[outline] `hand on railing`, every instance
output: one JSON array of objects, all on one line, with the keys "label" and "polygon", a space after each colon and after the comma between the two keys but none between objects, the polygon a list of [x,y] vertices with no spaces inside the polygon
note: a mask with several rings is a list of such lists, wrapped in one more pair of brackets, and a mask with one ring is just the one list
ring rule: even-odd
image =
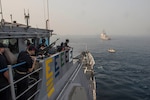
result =
[{"label": "hand on railing", "polygon": [[36,56],[31,56],[32,60],[35,61],[36,61],[37,57],[36,59]]}]

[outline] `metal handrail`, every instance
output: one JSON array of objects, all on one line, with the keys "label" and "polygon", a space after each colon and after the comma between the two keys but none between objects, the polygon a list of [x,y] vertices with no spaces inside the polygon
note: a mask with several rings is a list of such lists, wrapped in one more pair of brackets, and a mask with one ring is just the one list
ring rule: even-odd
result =
[{"label": "metal handrail", "polygon": [[37,72],[43,68],[39,68],[34,71],[30,73],[19,79],[13,82],[15,83],[15,84],[20,81],[28,77],[36,72]]},{"label": "metal handrail", "polygon": [[21,94],[16,97],[16,99],[17,99],[27,92],[28,91],[34,86],[40,82],[41,81],[43,80],[41,79],[40,79],[32,85],[30,86],[32,87],[30,87],[23,92]]},{"label": "metal handrail", "polygon": [[[0,72],[3,72],[7,70],[9,71],[10,83],[10,84],[1,89],[0,88],[0,92],[10,87],[11,88],[11,92],[12,100],[16,100],[17,99],[32,88],[37,84],[43,80],[41,78],[39,79],[27,89],[19,95],[16,97],[15,89],[14,84],[15,84],[20,81],[27,77],[28,77],[33,74],[43,69],[41,68],[43,67],[40,67],[32,72],[21,78],[15,81],[14,82],[13,76],[13,72],[12,74],[13,70],[12,72],[13,68],[18,67],[21,65],[25,64],[27,62],[22,62],[17,64],[10,66],[12,65],[8,65],[8,67],[0,70]],[[35,96],[39,91],[38,89],[36,92],[29,97],[29,100]]]},{"label": "metal handrail", "polygon": [[[32,72],[21,78],[15,81],[14,80],[14,84],[22,80],[23,80],[23,79],[28,77],[36,72],[37,72],[43,69],[41,67]],[[33,87],[41,81],[43,80],[41,79],[38,80],[27,89],[15,98],[17,99],[25,93],[27,92]],[[30,97],[29,96],[29,98],[30,98]]]},{"label": "metal handrail", "polygon": [[10,84],[0,89],[0,92],[8,88],[9,86],[10,88]]},{"label": "metal handrail", "polygon": [[[16,64],[10,67],[14,68],[17,67],[26,63],[27,62],[23,62]],[[7,68],[4,68],[0,70],[0,72],[2,72],[8,70],[8,66]]]},{"label": "metal handrail", "polygon": [[32,99],[34,96],[40,92],[40,89],[38,89],[33,95],[28,98],[28,100]]}]

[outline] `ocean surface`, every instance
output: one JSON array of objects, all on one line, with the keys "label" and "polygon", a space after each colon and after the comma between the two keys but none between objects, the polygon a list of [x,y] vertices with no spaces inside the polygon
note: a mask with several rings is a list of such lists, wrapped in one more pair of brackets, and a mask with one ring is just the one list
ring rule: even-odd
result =
[{"label": "ocean surface", "polygon": [[[96,63],[94,67],[96,80],[97,90],[97,100],[150,100],[150,41],[149,37],[126,37],[116,36],[112,37],[112,40],[108,41],[104,41],[100,40],[100,38],[96,36],[91,36],[93,37],[76,38],[70,40],[70,45],[74,47],[74,56],[86,49],[90,51],[93,55]],[[110,53],[107,51],[110,47],[116,50],[116,53]]]}]

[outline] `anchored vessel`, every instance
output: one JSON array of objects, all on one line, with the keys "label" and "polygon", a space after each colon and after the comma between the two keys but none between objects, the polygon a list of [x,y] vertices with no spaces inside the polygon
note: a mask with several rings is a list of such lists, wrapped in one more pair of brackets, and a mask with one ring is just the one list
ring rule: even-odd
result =
[{"label": "anchored vessel", "polygon": [[[0,92],[1,92],[7,88],[11,88],[11,97],[13,100],[17,100],[18,98],[26,93],[30,94],[28,98],[28,100],[96,100],[96,84],[95,80],[93,67],[95,63],[93,58],[90,52],[86,51],[84,51],[78,56],[74,58],[73,55],[73,49],[71,48],[66,50],[58,52],[52,53],[51,56],[46,56],[42,58],[37,57],[36,66],[36,67],[33,72],[29,73],[24,77],[30,77],[29,88],[19,95],[16,95],[16,89],[17,91],[16,83],[25,78],[22,78],[18,80],[14,80],[14,69],[19,66],[26,63],[27,62],[16,63],[15,61],[11,61],[12,60],[16,60],[11,58],[11,53],[7,55],[7,59],[10,59],[10,64],[9,64],[7,68],[3,69],[0,70],[0,73],[7,70],[9,71],[10,83],[10,84],[0,90]],[[1,23],[0,24],[0,42],[6,45],[13,54],[17,57],[19,52],[26,49],[26,41],[28,40],[32,41],[32,44],[37,47],[42,39],[44,38],[45,39],[47,44],[51,44],[50,41],[50,36],[52,35],[53,31],[54,30],[45,29],[33,28],[28,25],[20,24],[16,23],[16,21],[12,22],[13,23],[6,22],[2,19]],[[50,45],[47,49],[51,49]]]},{"label": "anchored vessel", "polygon": [[111,40],[111,38],[106,34],[107,33],[103,31],[100,35],[100,38],[103,40]]}]

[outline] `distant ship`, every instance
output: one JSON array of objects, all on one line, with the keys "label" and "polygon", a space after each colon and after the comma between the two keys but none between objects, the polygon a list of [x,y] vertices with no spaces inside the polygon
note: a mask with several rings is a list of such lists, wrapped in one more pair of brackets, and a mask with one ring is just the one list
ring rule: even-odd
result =
[{"label": "distant ship", "polygon": [[104,30],[100,35],[100,38],[103,40],[111,40],[111,39],[105,32]]}]

